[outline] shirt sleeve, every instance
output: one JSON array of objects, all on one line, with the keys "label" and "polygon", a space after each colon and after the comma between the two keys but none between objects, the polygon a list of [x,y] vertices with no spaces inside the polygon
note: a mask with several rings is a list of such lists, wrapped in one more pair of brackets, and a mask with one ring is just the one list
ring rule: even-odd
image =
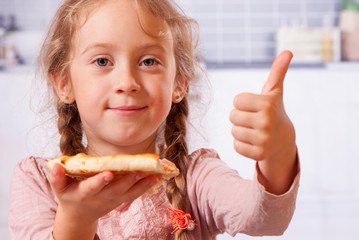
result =
[{"label": "shirt sleeve", "polygon": [[46,160],[30,157],[18,163],[15,169],[10,189],[10,200],[9,227],[11,239],[15,240],[34,239],[42,240],[53,239],[52,232],[57,206],[56,200],[46,176],[46,169],[45,164]]},{"label": "shirt sleeve", "polygon": [[193,213],[198,220],[202,232],[209,231],[213,234],[218,234],[226,232],[232,236],[241,233],[254,236],[275,235],[282,235],[288,226],[294,213],[296,199],[299,185],[300,171],[298,162],[298,172],[289,190],[285,193],[281,195],[275,195],[267,192],[263,186],[258,182],[256,173],[253,181],[241,178],[237,171],[228,167],[225,162],[221,161],[214,150],[201,149],[190,155],[190,165],[188,171],[188,193]]}]

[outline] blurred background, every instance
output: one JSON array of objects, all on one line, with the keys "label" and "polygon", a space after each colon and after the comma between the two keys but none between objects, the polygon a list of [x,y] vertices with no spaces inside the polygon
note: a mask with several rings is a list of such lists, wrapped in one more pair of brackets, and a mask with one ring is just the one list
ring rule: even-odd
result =
[{"label": "blurred background", "polygon": [[[188,15],[196,19],[200,25],[200,47],[212,89],[208,98],[211,102],[205,116],[191,115],[196,127],[192,127],[189,136],[193,149],[200,147],[211,147],[217,150],[222,159],[246,178],[253,178],[254,162],[236,154],[232,146],[231,125],[228,118],[234,96],[242,92],[259,93],[269,73],[271,63],[279,52],[287,48],[295,54],[285,82],[284,97],[286,109],[296,128],[298,146],[302,170],[301,182],[296,211],[291,224],[282,237],[264,237],[260,239],[318,240],[345,239],[350,240],[359,239],[356,230],[359,225],[359,22],[359,2],[352,0],[176,0]],[[9,239],[7,223],[9,200],[9,188],[14,166],[21,160],[30,155],[47,157],[58,153],[56,131],[50,115],[38,117],[37,106],[44,101],[45,86],[38,80],[36,58],[47,27],[61,0],[0,0],[0,127],[0,147],[2,155],[0,174],[0,239]],[[254,239],[256,238],[239,234],[234,239]],[[233,239],[225,234],[217,239]],[[199,98],[194,90],[191,97]]]}]

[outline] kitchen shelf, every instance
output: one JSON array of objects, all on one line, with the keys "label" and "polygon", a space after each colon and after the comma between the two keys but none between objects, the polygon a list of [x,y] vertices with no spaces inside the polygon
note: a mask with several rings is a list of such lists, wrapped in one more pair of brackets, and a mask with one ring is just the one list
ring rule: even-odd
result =
[{"label": "kitchen shelf", "polygon": [[[289,66],[292,68],[301,69],[321,69],[336,70],[359,71],[359,62],[329,62],[327,63],[293,63]],[[225,68],[232,69],[261,69],[270,68],[272,64],[272,61],[268,62],[249,63],[243,62],[226,62],[222,63],[214,62],[206,62],[206,65],[208,69],[227,69]]]}]

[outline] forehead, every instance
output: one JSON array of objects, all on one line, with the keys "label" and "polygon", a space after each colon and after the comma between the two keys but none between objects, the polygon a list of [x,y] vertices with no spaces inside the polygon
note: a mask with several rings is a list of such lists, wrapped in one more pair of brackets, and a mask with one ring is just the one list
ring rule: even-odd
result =
[{"label": "forehead", "polygon": [[107,42],[109,41],[121,43],[144,44],[149,45],[150,43],[155,44],[164,44],[173,49],[173,40],[170,28],[164,19],[154,15],[141,5],[136,5],[137,1],[129,0],[112,0],[108,1],[104,1],[89,12],[84,11],[80,17],[82,24],[78,26],[75,32],[73,40],[78,43],[89,42]]}]

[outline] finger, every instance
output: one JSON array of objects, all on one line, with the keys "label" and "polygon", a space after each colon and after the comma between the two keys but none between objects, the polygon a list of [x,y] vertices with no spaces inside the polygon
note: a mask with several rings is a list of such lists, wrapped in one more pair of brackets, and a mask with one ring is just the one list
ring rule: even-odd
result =
[{"label": "finger", "polygon": [[96,194],[99,192],[114,179],[114,175],[112,172],[108,171],[104,171],[94,176],[80,182],[79,184],[79,188],[83,195],[84,196],[91,196]]},{"label": "finger", "polygon": [[233,125],[238,126],[250,128],[254,128],[257,117],[256,117],[258,113],[253,112],[249,112],[241,111],[234,109],[236,110],[232,110],[230,114],[230,121],[231,121]]},{"label": "finger", "polygon": [[256,112],[261,110],[264,103],[265,99],[264,97],[256,94],[250,93],[241,93],[236,96],[233,103],[235,108],[239,110],[251,112]]},{"label": "finger", "polygon": [[283,89],[283,84],[285,76],[290,64],[293,54],[289,51],[283,51],[274,61],[268,78],[262,89],[262,95],[266,95],[272,93],[270,92],[276,91],[280,92],[282,95]]},{"label": "finger", "polygon": [[237,126],[233,126],[232,129],[232,136],[238,141],[247,143],[251,145],[255,145],[259,143],[257,131],[253,129]]},{"label": "finger", "polygon": [[60,164],[56,163],[53,168],[50,174],[49,179],[51,186],[53,190],[56,194],[58,194],[62,192],[66,189],[67,183],[67,179],[65,174],[65,170]]},{"label": "finger", "polygon": [[257,161],[263,160],[265,155],[263,148],[258,147],[258,146],[236,140],[234,142],[234,147],[236,151],[237,152],[242,155],[248,158],[250,158]]},{"label": "finger", "polygon": [[104,194],[109,196],[109,198],[112,196],[118,196],[123,194],[126,192],[134,185],[145,177],[145,174],[140,172],[136,172],[138,173],[132,173],[119,176],[118,176],[112,181],[110,185],[106,186],[104,190]]},{"label": "finger", "polygon": [[126,202],[132,201],[142,195],[146,192],[152,187],[159,182],[161,178],[160,176],[152,175],[151,175],[139,181],[130,188],[126,193]]}]

